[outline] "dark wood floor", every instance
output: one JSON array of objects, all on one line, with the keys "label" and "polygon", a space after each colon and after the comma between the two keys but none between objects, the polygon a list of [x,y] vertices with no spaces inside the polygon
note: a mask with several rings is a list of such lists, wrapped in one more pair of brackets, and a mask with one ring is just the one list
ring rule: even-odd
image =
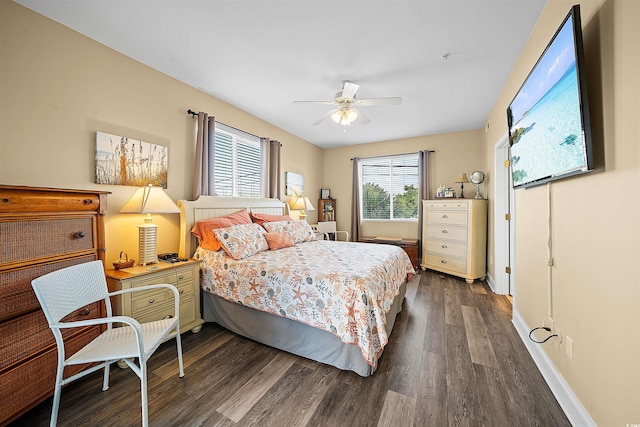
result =
[{"label": "dark wood floor", "polygon": [[[282,352],[235,335],[214,324],[206,324],[198,335],[188,332],[183,335],[185,378],[178,378],[174,342],[164,344],[149,362],[149,399],[150,425],[155,426],[520,426],[570,426],[569,422],[538,371],[511,323],[511,304],[506,297],[493,294],[485,283],[466,284],[463,280],[428,271],[421,273],[410,282],[405,302],[376,373],[367,378]],[[59,426],[134,426],[140,424],[139,382],[133,373],[116,367],[112,372],[110,390],[101,392],[101,373],[96,373],[75,382],[63,390],[59,419]],[[51,404],[49,399],[17,421],[15,425],[48,426]]]}]

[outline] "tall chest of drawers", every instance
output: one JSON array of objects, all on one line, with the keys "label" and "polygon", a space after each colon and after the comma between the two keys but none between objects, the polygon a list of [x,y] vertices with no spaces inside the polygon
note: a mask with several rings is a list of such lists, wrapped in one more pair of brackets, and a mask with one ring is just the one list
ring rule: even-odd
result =
[{"label": "tall chest of drawers", "polygon": [[422,267],[443,272],[467,279],[467,283],[473,283],[474,279],[486,277],[486,240],[487,218],[487,200],[475,199],[453,199],[449,200],[423,200],[423,246]]},{"label": "tall chest of drawers", "polygon": [[[107,192],[26,187],[0,185],[0,426],[8,423],[51,395],[54,387],[57,356],[55,341],[31,286],[31,280],[42,275],[61,268],[98,259],[104,260],[104,220]],[[100,325],[67,330],[64,335],[67,351],[72,353],[97,336],[101,330]],[[82,308],[71,315],[76,321],[101,316],[103,307],[97,303]],[[81,370],[84,365],[65,370],[65,377]]]}]

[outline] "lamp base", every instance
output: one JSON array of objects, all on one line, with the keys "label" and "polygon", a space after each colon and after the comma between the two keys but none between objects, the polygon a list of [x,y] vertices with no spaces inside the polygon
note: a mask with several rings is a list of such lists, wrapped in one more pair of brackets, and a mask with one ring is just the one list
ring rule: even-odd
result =
[{"label": "lamp base", "polygon": [[148,264],[159,262],[157,255],[157,225],[147,222],[138,226],[139,232],[139,265],[145,266]]}]

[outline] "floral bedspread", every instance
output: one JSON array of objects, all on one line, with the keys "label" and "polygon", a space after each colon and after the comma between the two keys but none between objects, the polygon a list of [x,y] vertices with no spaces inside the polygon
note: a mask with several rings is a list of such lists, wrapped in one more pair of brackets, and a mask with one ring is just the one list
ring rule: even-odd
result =
[{"label": "floral bedspread", "polygon": [[409,258],[405,252],[397,246],[351,242],[313,241],[274,251],[263,251],[242,260],[233,260],[223,251],[215,252],[198,248],[194,256],[202,261],[201,287],[205,291],[252,308],[294,320],[335,334],[345,343],[357,345],[361,350],[364,359],[375,369],[378,358],[388,341],[385,326],[387,314],[402,284],[415,273]]}]

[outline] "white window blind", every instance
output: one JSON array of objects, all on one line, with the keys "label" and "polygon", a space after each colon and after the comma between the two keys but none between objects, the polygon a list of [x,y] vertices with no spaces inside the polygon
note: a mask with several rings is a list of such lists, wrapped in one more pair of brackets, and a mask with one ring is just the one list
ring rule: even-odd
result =
[{"label": "white window blind", "polygon": [[260,138],[217,122],[216,121],[214,137],[214,164],[213,168],[215,195],[225,197],[263,197],[261,184],[263,173],[262,160],[263,156]]},{"label": "white window blind", "polygon": [[418,153],[405,155],[376,157],[360,160],[361,216],[362,220],[396,220],[417,219],[419,199],[418,190],[419,183],[418,162]]}]

